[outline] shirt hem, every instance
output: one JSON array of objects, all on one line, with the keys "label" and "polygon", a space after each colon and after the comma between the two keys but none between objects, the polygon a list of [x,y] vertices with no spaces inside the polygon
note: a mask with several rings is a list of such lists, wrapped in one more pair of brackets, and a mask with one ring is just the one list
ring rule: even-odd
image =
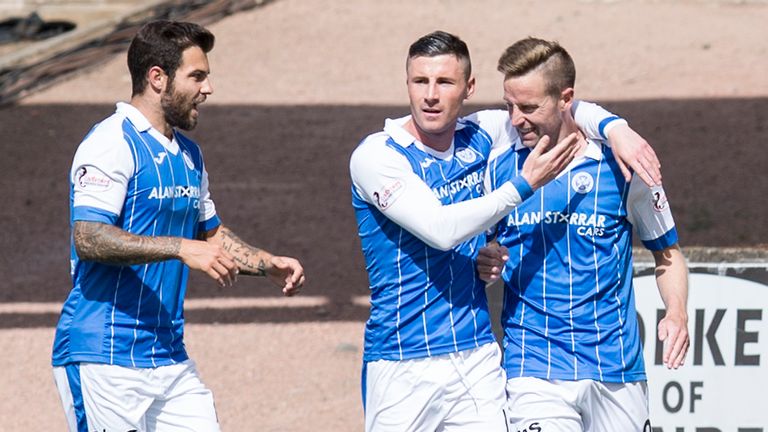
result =
[{"label": "shirt hem", "polygon": [[52,366],[56,367],[76,363],[89,363],[106,364],[118,366],[138,368],[152,368],[160,366],[166,366],[176,364],[188,360],[188,354],[184,353],[181,355],[177,355],[173,357],[157,358],[153,361],[152,359],[135,359],[132,361],[129,359],[115,358],[111,361],[106,357],[95,355],[71,355],[64,357],[54,357],[52,360]]},{"label": "shirt hem", "polygon": [[403,351],[402,356],[399,351],[391,352],[365,353],[363,357],[363,362],[370,362],[380,360],[396,361],[417,359],[431,357],[446,354],[474,349],[492,342],[496,342],[494,335],[487,335],[476,340],[466,341],[455,345],[442,346],[431,349],[427,352],[426,348],[423,349]]},{"label": "shirt hem", "polygon": [[574,380],[573,373],[567,374],[556,374],[550,373],[548,377],[546,372],[528,372],[521,375],[518,368],[514,368],[504,367],[509,381],[515,378],[520,378],[529,377],[542,379],[550,381],[554,380],[569,381],[574,381],[591,380],[600,382],[617,383],[624,383],[642,381],[647,381],[647,377],[645,373],[625,373],[622,379],[622,375],[603,375],[602,379],[598,373],[581,374]]}]

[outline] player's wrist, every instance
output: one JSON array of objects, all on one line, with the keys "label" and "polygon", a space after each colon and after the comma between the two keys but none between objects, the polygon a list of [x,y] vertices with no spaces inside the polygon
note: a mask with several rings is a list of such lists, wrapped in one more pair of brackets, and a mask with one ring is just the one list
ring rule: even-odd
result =
[{"label": "player's wrist", "polygon": [[610,134],[616,127],[621,126],[628,126],[628,121],[618,116],[612,116],[604,119],[600,122],[598,127],[600,135],[607,140]]},{"label": "player's wrist", "polygon": [[192,240],[184,238],[170,237],[168,239],[173,246],[175,251],[172,258],[178,259],[186,263],[186,259],[189,258],[189,252],[192,245],[196,240]]},{"label": "player's wrist", "polygon": [[515,188],[520,196],[521,200],[523,201],[533,195],[534,191],[530,181],[525,177],[525,174],[523,174],[515,177],[510,180],[510,182]]}]

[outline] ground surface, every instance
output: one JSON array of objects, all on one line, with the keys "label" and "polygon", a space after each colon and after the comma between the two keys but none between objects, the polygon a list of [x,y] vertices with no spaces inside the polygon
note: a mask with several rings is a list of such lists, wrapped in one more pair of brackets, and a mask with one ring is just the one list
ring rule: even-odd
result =
[{"label": "ground surface", "polygon": [[[494,64],[503,47],[528,34],[558,40],[574,55],[578,71],[577,96],[599,102],[623,116],[654,145],[663,163],[665,185],[679,225],[683,246],[754,246],[768,243],[768,175],[768,79],[768,7],[763,3],[700,1],[654,2],[606,1],[529,1],[485,0],[472,3],[458,0],[323,2],[280,0],[211,24],[218,43],[211,55],[215,93],[202,109],[200,125],[193,135],[203,145],[215,200],[224,221],[243,237],[271,251],[298,256],[305,263],[309,282],[302,298],[282,300],[263,280],[244,280],[232,289],[220,290],[202,276],[193,277],[189,291],[187,345],[206,382],[214,390],[224,431],[358,431],[362,423],[359,390],[360,359],[367,284],[351,209],[347,166],[349,153],[363,136],[380,128],[384,118],[405,114],[404,55],[412,39],[439,28],[459,34],[469,43],[480,88],[470,108],[498,106],[501,85]],[[0,237],[0,344],[5,350],[0,359],[0,430],[65,430],[49,367],[50,346],[60,304],[68,292],[67,172],[75,147],[94,122],[112,113],[114,100],[127,100],[130,86],[122,55],[0,111],[0,177],[6,197],[0,211],[4,231]]]}]

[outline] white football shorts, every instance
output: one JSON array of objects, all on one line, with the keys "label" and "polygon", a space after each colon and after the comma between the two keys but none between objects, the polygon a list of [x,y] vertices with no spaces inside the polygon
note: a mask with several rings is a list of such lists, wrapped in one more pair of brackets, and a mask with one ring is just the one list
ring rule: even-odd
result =
[{"label": "white football shorts", "polygon": [[381,360],[369,362],[364,366],[365,428],[366,432],[399,432],[418,431],[507,432],[507,422],[504,410],[506,399],[504,388],[505,374],[501,364],[501,351],[495,342],[470,350],[424,358],[400,361]]},{"label": "white football shorts", "polygon": [[181,363],[153,368],[136,368],[94,363],[76,363],[53,368],[54,378],[61,398],[70,432],[104,431],[179,432],[219,432],[219,428],[211,392],[200,380],[193,361],[188,360]]},{"label": "white football shorts", "polygon": [[544,432],[548,431],[569,432],[598,432],[611,431],[634,432],[650,432],[649,410],[647,388],[647,383],[643,381],[627,383],[610,383],[591,380],[568,381],[560,380],[548,380],[530,377],[510,378],[506,385],[508,400],[507,412],[510,419],[510,431]]}]

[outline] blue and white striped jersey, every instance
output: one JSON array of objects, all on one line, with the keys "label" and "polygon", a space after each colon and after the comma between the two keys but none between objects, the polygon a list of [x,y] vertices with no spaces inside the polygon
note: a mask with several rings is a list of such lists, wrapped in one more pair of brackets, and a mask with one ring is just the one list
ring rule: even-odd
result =
[{"label": "blue and white striped jersey", "polygon": [[[484,286],[475,273],[473,260],[478,248],[484,244],[484,239],[477,235],[481,227],[454,247],[440,248],[431,246],[399,224],[388,218],[385,212],[402,193],[423,182],[443,206],[482,197],[485,171],[492,144],[490,135],[473,122],[463,120],[457,127],[452,148],[440,155],[418,142],[400,127],[406,119],[387,120],[384,132],[369,136],[357,149],[352,161],[352,198],[371,288],[371,313],[366,325],[364,361],[399,360],[432,356],[474,348],[494,340],[491,330]],[[376,187],[366,187],[363,180],[355,177],[381,177],[380,173],[366,172],[364,167],[355,172],[355,157],[364,162],[374,161],[379,166],[387,165],[386,157],[402,165],[404,173],[418,178],[410,179],[393,174]],[[418,218],[418,207],[411,212]],[[486,224],[497,221],[500,215]]]},{"label": "blue and white striped jersey", "polygon": [[[497,238],[499,243],[509,248],[510,258],[503,271],[505,286],[503,314],[505,366],[508,377],[531,377],[566,380],[592,379],[607,382],[632,382],[646,379],[632,285],[632,229],[634,225],[644,245],[651,250],[659,250],[677,243],[677,233],[662,187],[649,188],[636,176],[627,184],[609,147],[598,141],[588,141],[585,154],[577,159],[557,178],[538,190],[498,223]],[[492,161],[489,167],[491,183],[495,188],[517,174],[530,151],[518,142],[516,146]]]},{"label": "blue and white striped jersey", "polygon": [[[452,146],[442,153],[423,145],[401,127],[411,116],[385,122],[384,131],[368,136],[353,152],[350,162],[353,202],[371,289],[371,315],[366,325],[364,361],[398,360],[431,356],[473,348],[493,340],[484,285],[478,278],[472,263],[478,248],[485,242],[481,234],[527,196],[531,189],[521,177],[510,178],[491,193],[482,196],[488,158],[510,148],[518,136],[505,111],[487,109],[458,120]],[[606,128],[624,122],[595,104],[580,102],[574,105],[575,121],[591,135],[600,137]]]},{"label": "blue and white striped jersey", "polygon": [[[153,128],[143,115],[130,104],[119,103],[115,114],[96,125],[80,145],[75,156],[70,177],[70,221],[90,221],[111,224],[135,235],[195,238],[200,231],[212,229],[220,224],[208,192],[207,176],[199,146],[178,132],[169,140]],[[74,362],[93,362],[135,367],[154,367],[179,362],[188,359],[182,339],[184,322],[183,305],[189,269],[180,260],[171,260],[139,265],[121,266],[81,260],[71,246],[71,267],[73,287],[64,305],[54,341],[53,366],[59,366]]]}]

